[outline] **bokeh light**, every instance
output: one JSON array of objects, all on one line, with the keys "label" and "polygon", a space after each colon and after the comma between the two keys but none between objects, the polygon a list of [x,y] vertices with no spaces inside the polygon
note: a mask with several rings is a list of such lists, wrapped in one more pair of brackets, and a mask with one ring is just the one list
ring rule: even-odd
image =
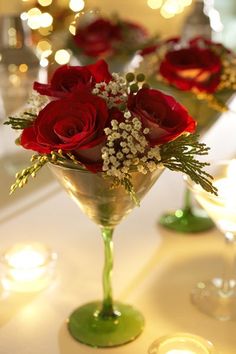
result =
[{"label": "bokeh light", "polygon": [[160,14],[166,19],[167,19],[171,18],[180,13],[184,11],[184,8],[191,5],[192,4],[192,0],[147,0],[147,4],[152,10],[160,9]]},{"label": "bokeh light", "polygon": [[58,64],[63,65],[69,63],[71,55],[68,50],[62,49],[57,51],[56,50],[55,56],[55,60]]},{"label": "bokeh light", "polygon": [[148,0],[147,2],[148,6],[152,9],[158,9],[162,6],[163,0]]},{"label": "bokeh light", "polygon": [[52,4],[52,0],[38,0],[38,3],[42,6],[46,6],[44,7],[51,5]]},{"label": "bokeh light", "polygon": [[69,7],[72,11],[77,12],[78,12],[84,9],[85,5],[84,0],[70,0],[69,5]]}]

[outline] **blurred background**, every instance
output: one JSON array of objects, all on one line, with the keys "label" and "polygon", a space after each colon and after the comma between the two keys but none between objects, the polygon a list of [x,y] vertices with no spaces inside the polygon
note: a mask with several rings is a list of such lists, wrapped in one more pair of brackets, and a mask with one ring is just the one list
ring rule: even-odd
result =
[{"label": "blurred background", "polygon": [[[207,0],[203,1],[193,0],[123,0],[118,1],[102,0],[14,0],[8,1],[4,0],[0,0],[1,30],[1,38],[0,47],[4,39],[3,27],[2,20],[14,15],[19,16],[23,23],[25,34],[29,43],[31,39],[42,68],[51,63],[65,64],[71,60],[71,53],[67,47],[67,38],[73,30],[73,21],[84,12],[90,9],[102,9],[104,14],[109,15],[116,12],[120,17],[137,22],[144,25],[150,32],[150,34],[157,34],[161,37],[175,36],[180,34],[184,24],[191,15],[196,17],[192,21],[204,21],[199,14],[196,13],[196,3],[204,3],[204,12],[209,18],[213,34],[213,39],[217,39],[232,49],[236,49],[236,38],[235,34],[236,30],[236,4],[235,0]],[[14,25],[11,36],[14,38]],[[21,67],[22,71],[26,70],[26,67]],[[4,23],[5,27],[10,24]]]},{"label": "blurred background", "polygon": [[101,10],[103,15],[110,16],[115,14],[123,19],[132,21],[145,27],[149,32],[150,36],[157,36],[161,39],[181,35],[185,31],[189,37],[205,31],[211,31],[210,37],[214,40],[221,42],[231,49],[236,49],[236,4],[235,0],[149,0],[123,0],[117,1],[101,0],[0,0],[0,72],[1,76],[0,93],[0,118],[3,119],[10,114],[18,110],[27,100],[33,81],[46,82],[52,71],[59,65],[68,64],[77,64],[76,57],[69,43],[75,32],[75,28],[84,15],[93,9],[93,11]]}]

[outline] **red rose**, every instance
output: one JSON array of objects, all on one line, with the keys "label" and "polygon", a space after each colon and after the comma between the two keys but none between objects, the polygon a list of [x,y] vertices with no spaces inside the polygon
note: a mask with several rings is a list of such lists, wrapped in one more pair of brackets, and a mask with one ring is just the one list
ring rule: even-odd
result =
[{"label": "red rose", "polygon": [[21,144],[24,148],[33,150],[42,153],[48,153],[61,149],[66,152],[72,152],[82,164],[92,171],[96,171],[101,168],[102,164],[101,153],[101,149],[104,144],[106,137],[104,129],[109,123],[109,113],[105,102],[102,98],[93,95],[85,91],[80,91],[75,94],[62,99],[50,102],[38,115],[32,126],[24,129],[21,138]]},{"label": "red rose", "polygon": [[181,105],[171,96],[165,94],[157,90],[145,88],[143,88],[135,95],[130,95],[128,101],[128,108],[134,115],[140,118],[144,128],[149,128],[150,132],[147,136],[151,146],[159,145],[170,141],[176,138],[184,132],[192,132],[195,130],[196,124],[194,120],[189,115],[186,109]]},{"label": "red rose", "polygon": [[109,55],[113,53],[113,48],[114,42],[121,40],[121,36],[120,27],[106,19],[99,18],[94,21],[88,25],[84,27],[79,26],[74,37],[74,40],[78,48],[80,48],[84,54],[92,57],[103,56]]},{"label": "red rose", "polygon": [[210,49],[206,48],[198,48],[195,44],[189,47],[170,51],[166,55],[160,66],[160,73],[168,82],[181,90],[188,91],[194,89],[200,92],[213,93],[217,90],[220,80],[221,71],[222,67],[220,57]]},{"label": "red rose", "polygon": [[41,94],[59,98],[64,97],[73,90],[78,87],[85,86],[91,88],[97,83],[102,81],[109,82],[112,77],[108,70],[107,64],[104,60],[100,60],[94,64],[89,65],[85,66],[71,66],[65,65],[58,68],[54,73],[49,84],[44,84],[36,82],[34,84],[34,90]]}]

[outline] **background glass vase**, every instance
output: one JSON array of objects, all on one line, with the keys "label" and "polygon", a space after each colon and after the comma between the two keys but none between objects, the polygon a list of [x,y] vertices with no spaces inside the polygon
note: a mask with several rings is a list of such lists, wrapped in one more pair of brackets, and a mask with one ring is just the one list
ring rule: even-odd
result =
[{"label": "background glass vase", "polygon": [[[186,187],[184,198],[184,203],[183,207],[172,212],[168,212],[161,216],[159,223],[163,226],[174,231],[184,233],[196,233],[205,231],[211,229],[214,225],[213,221],[208,216],[206,212],[202,209],[197,208],[192,205],[192,200],[190,191]],[[153,80],[151,83],[152,87],[159,89],[172,96],[179,102],[185,106],[190,114],[197,122],[197,132],[202,135],[216,122],[221,113],[209,106],[207,101],[198,99],[195,95],[190,92],[183,91],[176,89],[173,87]],[[232,95],[232,92],[228,91],[223,91],[214,95],[219,102],[226,103]]]},{"label": "background glass vase", "polygon": [[[37,80],[44,83],[47,78],[47,74],[46,70],[40,66],[40,62],[31,44],[31,33],[25,22],[21,21],[20,14],[5,14],[0,17],[0,75],[1,79],[0,84],[0,121],[5,121],[8,116],[15,114],[26,104],[32,89],[33,82]],[[29,154],[22,154],[14,144],[9,144],[7,140],[12,141],[16,140],[19,134],[9,133],[9,129],[5,126],[0,129],[1,141],[1,148],[0,157],[3,165],[9,175],[15,175],[16,172],[25,166]],[[12,140],[12,134],[16,136]]]},{"label": "background glass vase", "polygon": [[25,104],[32,89],[32,83],[39,78],[39,71],[40,69],[39,60],[34,51],[30,45],[30,35],[29,28],[27,28],[25,24],[18,15],[5,15],[0,17],[0,69],[1,81],[0,85],[1,97],[1,118],[5,118],[5,117],[21,108]]},{"label": "background glass vase", "polygon": [[[144,320],[142,314],[130,305],[120,303],[113,300],[111,280],[111,275],[113,266],[112,237],[114,228],[135,206],[134,202],[123,186],[112,188],[113,180],[108,177],[104,178],[102,173],[92,173],[84,169],[50,164],[50,168],[62,186],[73,200],[77,203],[84,213],[93,221],[100,226],[102,237],[104,242],[105,258],[103,273],[103,301],[96,301],[83,305],[75,310],[70,316],[68,322],[68,328],[71,334],[76,340],[89,345],[97,347],[111,347],[121,345],[134,340],[142,331],[144,324]],[[140,173],[132,173],[132,181],[137,197],[141,200],[149,190],[161,174],[164,169],[158,169],[153,172],[145,175]]]},{"label": "background glass vase", "polygon": [[[113,73],[114,72],[123,74],[129,72],[127,71],[132,70],[131,63],[135,55],[121,54],[116,54],[118,55],[114,55],[107,58],[103,58],[107,63],[109,68],[109,72]],[[73,56],[74,64],[72,65],[83,65],[81,66],[92,64],[94,63],[99,59],[90,57],[80,54],[81,55],[77,55],[77,57]]]}]

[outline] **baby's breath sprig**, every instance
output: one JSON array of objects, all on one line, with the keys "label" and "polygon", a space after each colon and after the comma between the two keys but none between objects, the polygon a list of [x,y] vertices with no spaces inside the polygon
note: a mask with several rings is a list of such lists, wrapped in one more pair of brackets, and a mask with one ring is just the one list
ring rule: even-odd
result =
[{"label": "baby's breath sprig", "polygon": [[10,194],[12,194],[15,190],[17,188],[22,188],[28,181],[30,177],[34,178],[39,170],[49,161],[47,155],[42,155],[36,154],[32,156],[31,161],[35,163],[34,164],[24,169],[20,172],[17,173],[15,177],[16,177],[15,183],[10,187]]},{"label": "baby's breath sprig", "polygon": [[164,168],[161,163],[160,148],[158,147],[151,148],[146,137],[149,132],[149,128],[143,128],[141,121],[136,117],[132,115],[130,111],[126,109],[124,113],[124,122],[119,122],[115,119],[111,121],[111,125],[109,128],[105,128],[105,133],[107,136],[107,140],[105,145],[102,149],[103,171],[106,175],[112,177],[116,183],[123,185],[137,205],[139,204],[132,185],[131,178],[131,171],[137,171],[147,175],[148,172],[152,172],[157,168]]},{"label": "baby's breath sprig", "polygon": [[186,135],[184,134],[172,141],[162,145],[160,148],[161,157],[161,161],[165,167],[171,170],[176,171],[180,171],[186,174],[196,183],[202,186],[206,191],[217,195],[217,190],[212,184],[212,176],[205,171],[204,168],[206,166],[210,163],[198,161],[195,156],[207,155],[210,148],[203,143],[198,142],[199,135],[195,134]]},{"label": "baby's breath sprig", "polygon": [[127,73],[125,78],[116,73],[112,73],[112,79],[109,83],[104,82],[96,83],[95,87],[93,88],[92,93],[103,98],[106,102],[109,108],[116,107],[123,111],[126,109],[128,96],[131,93],[135,93],[142,87],[150,87],[145,81],[145,75],[141,73],[135,75],[131,73]]}]

